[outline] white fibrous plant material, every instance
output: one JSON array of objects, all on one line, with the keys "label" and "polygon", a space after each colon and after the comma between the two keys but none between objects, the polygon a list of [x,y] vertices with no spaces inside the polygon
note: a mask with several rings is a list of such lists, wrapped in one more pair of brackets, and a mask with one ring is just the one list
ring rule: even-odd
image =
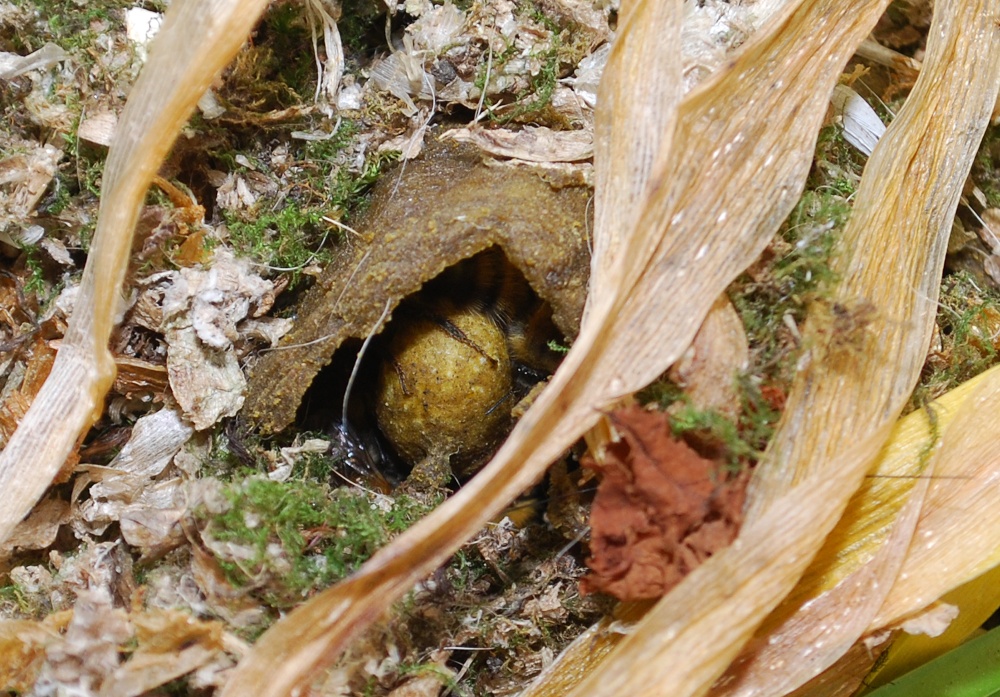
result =
[{"label": "white fibrous plant material", "polygon": [[[87,533],[100,534],[110,523],[121,521],[124,512],[131,507],[158,509],[162,506],[151,506],[152,494],[158,490],[152,484],[154,478],[161,475],[194,432],[174,408],[165,408],[139,419],[134,426],[129,441],[107,467],[81,466],[94,483],[89,490],[88,497],[80,506],[80,519],[72,522],[79,534]],[[179,491],[180,480],[174,479],[159,483],[177,491],[173,499],[183,499],[183,492]]]},{"label": "white fibrous plant material", "polygon": [[837,85],[834,90],[831,102],[840,119],[845,140],[864,154],[870,156],[876,144],[887,129],[872,107],[855,91],[845,85]]},{"label": "white fibrous plant material", "polygon": [[43,70],[53,66],[69,57],[68,53],[54,43],[47,43],[39,49],[25,56],[9,52],[0,52],[0,79],[9,80],[24,74],[32,70]]},{"label": "white fibrous plant material", "polygon": [[234,415],[242,405],[246,384],[234,343],[240,337],[236,324],[249,316],[258,316],[269,308],[273,300],[273,284],[252,273],[248,263],[234,258],[229,251],[219,250],[209,269],[180,269],[164,295],[162,328],[168,345],[167,365],[171,389],[183,412],[197,430],[207,429],[223,417]]},{"label": "white fibrous plant material", "polygon": [[28,222],[32,213],[54,177],[63,154],[62,150],[50,144],[25,144],[26,151],[0,160],[0,239],[16,247],[37,243],[44,231],[39,226],[33,226]]},{"label": "white fibrous plant material", "polygon": [[[308,0],[306,3],[307,15],[313,36],[314,53],[317,67],[317,83],[313,101],[335,102],[343,76],[345,61],[342,42],[337,23],[341,15],[341,6],[338,0]],[[318,29],[322,29],[323,44],[326,58],[322,60],[318,52]]]}]

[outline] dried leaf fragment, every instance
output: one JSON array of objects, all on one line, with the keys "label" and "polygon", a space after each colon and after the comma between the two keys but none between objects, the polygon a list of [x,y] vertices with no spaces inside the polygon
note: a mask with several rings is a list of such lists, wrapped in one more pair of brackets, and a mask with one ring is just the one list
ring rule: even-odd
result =
[{"label": "dried leaf fragment", "polygon": [[[165,408],[140,418],[134,426],[130,439],[107,467],[84,465],[85,476],[95,482],[88,491],[88,496],[79,506],[79,519],[75,522],[78,532],[84,530],[91,534],[101,534],[112,522],[120,522],[126,539],[133,545],[148,547],[151,539],[161,539],[169,533],[172,525],[184,510],[182,484],[177,478],[154,483],[153,478],[160,476],[192,434],[193,430],[175,409]],[[148,530],[135,530],[136,519],[148,522]],[[163,521],[161,516],[168,515],[164,510],[177,512]],[[152,534],[160,527],[165,528],[158,531],[159,535]],[[154,521],[161,522],[161,526],[154,525]]]},{"label": "dried leaf fragment", "polygon": [[533,162],[575,162],[587,160],[593,156],[593,134],[590,130],[568,131],[555,131],[546,127],[528,127],[520,130],[496,129],[491,130],[462,128],[449,131],[448,136],[459,142],[472,143],[486,152],[498,156]]},{"label": "dried leaf fragment", "polygon": [[727,296],[720,296],[706,318],[690,346],[678,361],[669,369],[668,376],[682,388],[693,405],[699,409],[715,410],[732,418],[738,417],[741,407],[740,396],[737,386],[737,377],[740,372],[745,371],[749,363],[749,345],[741,319]]},{"label": "dried leaf fragment", "polygon": [[217,621],[200,621],[183,612],[168,610],[154,610],[129,618],[136,629],[134,638],[138,645],[129,660],[112,673],[103,683],[101,693],[102,697],[131,697],[142,694],[205,665],[223,653],[223,639],[222,624]]},{"label": "dried leaf fragment", "polygon": [[52,367],[56,352],[53,346],[39,333],[32,337],[27,337],[27,348],[23,350],[24,362],[23,368],[14,371],[8,376],[0,393],[0,445],[4,445],[14,432],[42,386]]},{"label": "dried leaf fragment", "polygon": [[60,641],[53,641],[46,648],[46,661],[34,686],[34,694],[58,694],[60,688],[70,693],[91,694],[120,663],[118,645],[129,638],[130,630],[125,611],[112,607],[112,600],[107,588],[82,589],[78,592],[72,620]]},{"label": "dried leaf fragment", "polygon": [[208,428],[222,417],[234,415],[242,405],[246,382],[240,367],[234,344],[239,336],[235,325],[249,315],[255,315],[268,308],[273,298],[271,283],[250,272],[246,263],[235,260],[229,252],[219,252],[209,269],[180,269],[163,299],[163,330],[169,347],[167,368],[174,396],[197,430]]},{"label": "dried leaf fragment", "polygon": [[717,462],[704,458],[683,441],[672,436],[667,414],[632,406],[614,413],[611,420],[624,439],[607,447],[604,464],[584,463],[603,472],[591,513],[591,557],[586,560],[593,572],[580,583],[582,592],[603,591],[626,601],[661,597],[710,555],[731,542],[738,533],[747,476],[726,479]]},{"label": "dried leaf fragment", "polygon": [[0,665],[4,666],[4,673],[0,679],[0,689],[22,693],[30,690],[44,664],[46,645],[58,640],[59,636],[57,629],[52,621],[38,622],[27,620],[7,620],[0,623]]}]

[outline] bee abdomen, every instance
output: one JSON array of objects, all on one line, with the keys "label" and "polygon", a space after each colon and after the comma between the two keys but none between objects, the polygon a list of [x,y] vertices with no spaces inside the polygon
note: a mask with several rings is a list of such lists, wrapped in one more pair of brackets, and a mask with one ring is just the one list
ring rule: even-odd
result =
[{"label": "bee abdomen", "polygon": [[375,413],[379,429],[397,455],[413,466],[429,458],[446,457],[460,479],[472,475],[502,442],[513,422],[510,410],[533,385],[555,370],[561,356],[549,348],[549,342],[560,335],[551,320],[551,309],[535,293],[499,248],[492,248],[451,267],[426,285],[418,295],[401,304],[382,344],[383,361],[379,370]]}]

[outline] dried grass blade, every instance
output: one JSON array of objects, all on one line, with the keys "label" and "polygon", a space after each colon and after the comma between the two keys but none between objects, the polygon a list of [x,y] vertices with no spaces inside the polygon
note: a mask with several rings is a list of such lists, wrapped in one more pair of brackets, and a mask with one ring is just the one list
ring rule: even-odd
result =
[{"label": "dried grass blade", "polygon": [[[895,422],[918,379],[930,341],[942,267],[952,220],[967,174],[989,119],[1000,75],[982,70],[983,65],[995,66],[1000,58],[997,26],[983,20],[991,3],[983,0],[938,5],[933,29],[929,33],[927,62],[913,93],[876,148],[866,167],[852,216],[842,238],[835,267],[841,278],[829,303],[814,303],[806,328],[807,363],[796,377],[781,423],[751,484],[748,519],[760,514],[771,499],[814,473],[839,469],[838,452],[848,443]],[[848,332],[839,331],[843,320]]]},{"label": "dried grass blade", "polygon": [[844,656],[867,630],[871,617],[878,611],[891,588],[890,580],[898,574],[913,535],[930,479],[919,479],[894,522],[889,537],[870,561],[856,570],[832,589],[799,602],[785,602],[774,612],[725,673],[713,695],[717,697],[757,694],[786,694],[808,682]]},{"label": "dried grass blade", "polygon": [[657,37],[663,46],[679,46],[682,15],[680,4],[672,2],[627,2],[622,4],[619,27],[609,60],[610,69],[619,79],[605,79],[600,82],[595,126],[595,162],[603,163],[595,169],[595,227],[599,232],[594,239],[591,291],[593,296],[602,297],[613,292],[620,280],[615,273],[622,248],[641,211],[640,205],[658,157],[671,150],[671,140],[676,129],[677,110],[682,94],[681,63],[672,50],[635,51],[634,46],[656,46],[650,33],[657,30],[671,32]]},{"label": "dried grass blade", "polygon": [[266,3],[262,0],[184,0],[171,4],[162,29],[151,46],[149,59],[134,86],[121,119],[105,167],[98,224],[81,283],[75,309],[51,373],[19,427],[0,456],[0,490],[4,491],[4,506],[0,507],[0,540],[4,540],[50,484],[86,428],[100,415],[101,404],[114,376],[114,363],[107,349],[110,333],[121,305],[121,288],[131,248],[132,232],[148,185],[201,95],[242,44]]},{"label": "dried grass blade", "polygon": [[543,670],[526,690],[520,693],[518,697],[566,697],[587,674],[600,669],[601,663],[610,652],[625,636],[632,624],[639,620],[652,604],[648,602],[620,604],[615,610],[614,617],[606,616],[590,627],[563,650],[557,659]]},{"label": "dried grass blade", "polygon": [[[798,374],[784,417],[764,459],[750,510],[754,515],[767,510],[767,500],[801,481],[822,481],[825,473],[849,476],[848,461],[861,466],[854,474],[860,484],[864,464],[879,455],[877,449],[845,461],[840,454],[858,451],[849,444],[860,435],[881,448],[875,437],[897,416],[916,381],[926,353],[936,305],[938,283],[954,211],[995,100],[1000,76],[976,69],[1000,61],[1000,34],[995,26],[968,31],[988,9],[984,0],[954,0],[937,6],[932,25],[925,68],[899,119],[891,126],[868,164],[851,221],[845,230],[840,262],[844,271],[833,302],[842,304],[873,303],[880,313],[871,327],[862,327],[857,346],[838,346],[839,337],[822,333],[817,315],[828,309],[821,305],[810,318],[811,362]],[[783,693],[800,685],[840,659],[869,627],[883,596],[906,598],[911,612],[936,599],[944,590],[923,585],[910,594],[923,593],[923,603],[902,593],[892,581],[912,577],[931,560],[921,558],[921,566],[899,573],[903,555],[909,550],[904,569],[912,565],[910,539],[924,539],[929,510],[934,510],[934,496],[928,493],[918,532],[914,534],[915,515],[929,480],[921,479],[909,494],[910,500],[880,533],[889,537],[878,547],[867,545],[860,552],[870,558],[831,590],[788,603],[772,616],[730,677],[736,680],[720,694]],[[947,468],[939,450],[925,472],[946,476]],[[936,522],[935,533],[949,525],[951,510]],[[881,609],[876,627],[886,625],[886,609]],[[923,463],[919,457],[909,463],[919,471]]]},{"label": "dried grass blade", "polygon": [[997,447],[996,416],[1000,411],[1000,374],[995,371],[963,403],[949,428],[944,431],[940,445],[932,460],[936,475],[932,482],[908,556],[888,599],[872,622],[872,628],[887,626],[922,609],[949,591],[1000,564],[1000,451]]},{"label": "dried grass blade", "polygon": [[[994,574],[1000,559],[1000,494],[995,482],[1000,478],[1000,457],[997,453],[992,425],[1000,402],[1000,368],[994,368],[942,396],[923,411],[912,413],[900,421],[875,467],[802,581],[790,597],[798,606],[843,583],[844,576],[870,563],[891,532],[902,503],[910,496],[910,488],[925,483],[930,484],[906,558],[879,612],[871,616],[863,637],[856,642],[851,653],[867,656],[867,661],[839,661],[820,677],[819,683],[857,685],[871,665],[874,655],[864,642],[939,599],[960,606],[955,636],[942,635],[937,651],[928,637],[904,637],[898,642],[919,644],[919,655],[900,655],[900,664],[915,667],[920,655],[928,658],[952,647],[988,616],[1000,601],[995,584],[982,585],[981,574]],[[890,663],[878,674],[880,682],[903,671],[891,665],[898,646],[890,647]],[[976,597],[962,598],[962,584],[968,584]],[[907,474],[924,469],[933,469],[931,476]],[[967,621],[965,615],[976,612],[980,621]],[[848,694],[851,690],[846,687],[828,694]],[[891,510],[889,517],[880,514],[881,509]]]},{"label": "dried grass blade", "polygon": [[[837,76],[855,46],[868,33],[884,7],[885,0],[873,0],[846,10],[839,1],[829,0],[789,7],[752,41],[724,72],[682,102],[675,136],[662,140],[676,146],[657,155],[637,223],[618,243],[620,251],[611,253],[607,280],[595,286],[585,323],[577,342],[550,384],[488,467],[434,513],[371,559],[358,574],[309,602],[271,628],[242,663],[223,694],[237,695],[266,686],[266,694],[283,695],[302,683],[417,580],[438,565],[491,516],[540,475],[546,465],[599,418],[599,409],[656,377],[683,352],[719,293],[761,252],[799,194],[811,160],[815,138]],[[822,538],[800,542],[809,554],[782,567],[787,570],[761,582],[770,590],[761,606],[751,606],[745,623],[731,633],[729,610],[713,611],[712,629],[726,636],[696,682],[686,686],[693,692],[707,687],[703,681],[718,674],[767,611],[789,590]],[[803,519],[793,534],[777,513],[757,528],[758,543],[771,537],[790,545],[812,530],[801,508],[803,496],[818,503],[827,495],[797,490],[780,513]],[[746,593],[752,574],[776,560],[777,547],[764,556],[746,544],[732,558],[746,564],[725,570]],[[676,28],[654,27],[633,34],[625,48],[642,54],[673,50],[663,37],[676,36]],[[637,174],[600,180],[630,192]],[[604,80],[628,80],[614,62],[605,73]],[[629,195],[598,194],[598,201],[628,200]],[[683,612],[702,603],[688,596]],[[720,588],[719,602],[735,588]],[[625,13],[640,13],[648,1]],[[595,238],[612,232],[599,226]],[[856,481],[840,493],[845,500]],[[673,11],[647,16],[673,17]],[[692,655],[684,655],[685,670]],[[598,168],[611,166],[601,159]]]},{"label": "dried grass blade", "polygon": [[[906,504],[914,487],[927,476],[923,471],[931,464],[930,457],[940,445],[941,434],[949,428],[964,403],[987,380],[1000,380],[999,369],[995,368],[961,385],[919,411],[914,412],[899,420],[873,466],[849,502],[847,508],[800,582],[785,601],[790,604],[802,604],[833,588],[873,560],[892,533],[897,516]],[[936,465],[946,472],[951,468],[949,463],[941,462]],[[943,479],[946,475],[939,471],[933,476]]]}]

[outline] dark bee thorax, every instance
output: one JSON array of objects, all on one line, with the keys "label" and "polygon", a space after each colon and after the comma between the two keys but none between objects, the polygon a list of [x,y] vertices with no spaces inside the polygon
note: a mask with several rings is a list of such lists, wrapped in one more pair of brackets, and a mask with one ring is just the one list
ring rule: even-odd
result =
[{"label": "dark bee thorax", "polygon": [[520,273],[497,248],[491,248],[451,267],[426,285],[416,299],[416,304],[434,304],[443,301],[459,304],[467,303],[495,321],[505,335],[511,359],[514,363],[542,374],[550,374],[558,365],[561,356],[549,347],[551,341],[561,339],[560,334],[553,323],[549,306],[539,299]]}]

